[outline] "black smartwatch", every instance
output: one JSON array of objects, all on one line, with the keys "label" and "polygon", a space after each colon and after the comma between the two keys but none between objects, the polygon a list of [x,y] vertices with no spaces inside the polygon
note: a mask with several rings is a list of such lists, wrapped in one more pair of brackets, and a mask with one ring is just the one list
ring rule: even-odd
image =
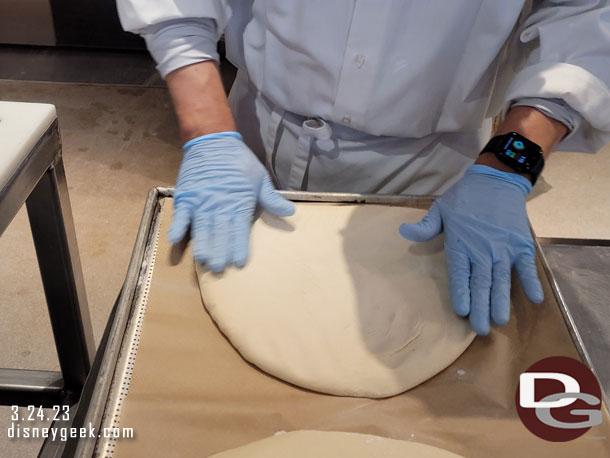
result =
[{"label": "black smartwatch", "polygon": [[531,178],[532,186],[536,182],[544,166],[544,160],[540,146],[514,131],[506,134],[496,136],[491,139],[484,148],[481,153],[493,153],[502,162],[512,168],[519,173],[528,173]]}]

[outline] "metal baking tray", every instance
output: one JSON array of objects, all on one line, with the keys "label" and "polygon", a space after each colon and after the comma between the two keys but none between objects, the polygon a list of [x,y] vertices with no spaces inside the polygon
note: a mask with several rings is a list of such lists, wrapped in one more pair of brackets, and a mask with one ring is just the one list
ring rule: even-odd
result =
[{"label": "metal baking tray", "polygon": [[[147,285],[152,271],[159,216],[164,199],[172,196],[173,188],[152,188],[148,195],[125,281],[108,322],[95,362],[72,422],[72,426],[91,425],[99,429],[112,424],[114,409],[119,402],[125,378],[130,376],[129,357],[134,338],[138,335],[139,310],[147,293]],[[435,196],[368,195],[344,193],[283,192],[282,196],[297,202],[353,203],[405,206],[426,209],[434,202]],[[547,277],[576,349],[584,362],[594,370],[591,359],[571,311],[566,305],[557,280],[554,275],[540,243],[536,242],[535,247],[544,270],[541,274]],[[58,444],[47,439],[39,455],[43,458],[94,457],[97,439],[80,439]]]}]

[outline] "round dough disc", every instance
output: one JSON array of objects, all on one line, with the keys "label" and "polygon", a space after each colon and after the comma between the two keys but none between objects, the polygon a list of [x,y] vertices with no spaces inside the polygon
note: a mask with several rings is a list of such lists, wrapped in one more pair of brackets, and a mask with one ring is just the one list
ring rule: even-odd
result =
[{"label": "round dough disc", "polygon": [[378,398],[399,394],[428,379],[451,364],[472,342],[474,335],[467,321],[456,316],[450,304],[442,237],[418,245],[403,239],[398,233],[399,223],[419,221],[426,211],[410,208],[375,205],[298,204],[295,216],[281,219],[264,212],[252,227],[250,260],[244,269],[231,268],[218,276],[198,266],[199,284],[204,304],[218,326],[244,358],[270,374],[304,388],[335,395]]},{"label": "round dough disc", "polygon": [[462,458],[458,455],[432,446],[412,442],[389,439],[373,435],[339,432],[302,431],[278,433],[271,437],[211,456],[210,458],[263,458],[280,457],[303,458],[334,458],[338,457],[361,458]]}]

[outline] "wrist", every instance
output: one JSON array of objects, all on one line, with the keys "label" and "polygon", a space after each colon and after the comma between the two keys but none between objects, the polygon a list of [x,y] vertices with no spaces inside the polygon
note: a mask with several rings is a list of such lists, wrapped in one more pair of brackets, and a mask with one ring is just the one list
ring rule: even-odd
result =
[{"label": "wrist", "polygon": [[531,192],[532,186],[530,180],[520,174],[504,171],[482,164],[474,164],[467,168],[464,177],[471,175],[483,175],[516,185],[524,194],[526,196]]},{"label": "wrist", "polygon": [[480,165],[484,165],[495,169],[501,171],[518,175],[525,177],[529,181],[531,181],[532,176],[528,173],[520,173],[515,170],[511,167],[498,159],[494,153],[490,152],[484,152],[480,154],[474,164]]},{"label": "wrist", "polygon": [[218,139],[230,137],[231,138],[235,138],[241,141],[243,141],[241,134],[235,131],[227,131],[225,132],[217,132],[196,137],[189,140],[185,142],[182,148],[184,152],[185,151],[199,144],[213,140]]},{"label": "wrist", "polygon": [[507,114],[504,120],[493,135],[499,135],[511,132],[515,132],[527,138],[541,147],[544,158],[546,159],[555,146],[565,135],[569,129],[563,124],[545,115],[535,108],[526,106],[518,106],[511,109]]},{"label": "wrist", "polygon": [[204,116],[199,116],[195,111],[182,116],[179,122],[180,130],[180,134],[183,144],[193,139],[218,133],[236,131],[236,126],[232,119],[225,116],[220,116],[216,119],[209,119],[210,114],[208,110],[208,119]]}]

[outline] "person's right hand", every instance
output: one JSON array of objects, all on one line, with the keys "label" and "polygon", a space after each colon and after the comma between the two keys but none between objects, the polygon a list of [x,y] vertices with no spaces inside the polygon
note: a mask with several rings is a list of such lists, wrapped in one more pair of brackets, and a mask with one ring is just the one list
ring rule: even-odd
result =
[{"label": "person's right hand", "polygon": [[169,239],[172,244],[180,243],[190,226],[193,254],[197,262],[204,264],[214,272],[222,272],[229,263],[240,267],[244,266],[248,257],[250,229],[256,205],[260,204],[264,209],[278,216],[291,216],[295,210],[294,204],[280,196],[273,186],[268,172],[251,150],[245,145],[240,134],[236,132],[223,132],[203,136],[188,141],[183,147],[184,154],[175,188],[173,221],[169,231]]}]

